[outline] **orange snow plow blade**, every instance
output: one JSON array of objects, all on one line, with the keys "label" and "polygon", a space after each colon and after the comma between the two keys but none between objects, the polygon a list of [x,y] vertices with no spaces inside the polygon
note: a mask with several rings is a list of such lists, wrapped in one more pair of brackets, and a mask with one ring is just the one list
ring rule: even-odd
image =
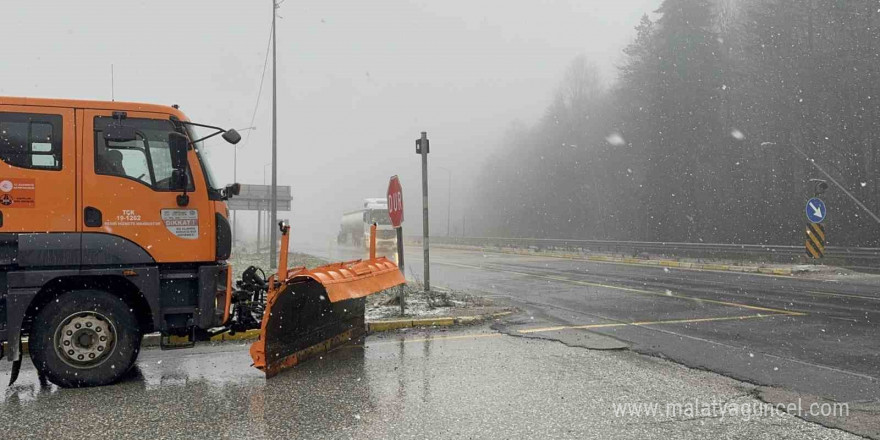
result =
[{"label": "orange snow plow blade", "polygon": [[[365,304],[364,297],[405,283],[405,279],[396,264],[384,257],[330,264],[312,269],[300,267],[290,269],[285,272],[281,270],[269,280],[270,289],[268,293],[259,339],[251,345],[250,352],[255,366],[265,372],[267,377],[271,377],[286,368],[291,367],[318,353],[322,353],[362,336],[365,330],[364,320]],[[286,265],[287,237],[286,231],[282,230],[282,262]]]}]

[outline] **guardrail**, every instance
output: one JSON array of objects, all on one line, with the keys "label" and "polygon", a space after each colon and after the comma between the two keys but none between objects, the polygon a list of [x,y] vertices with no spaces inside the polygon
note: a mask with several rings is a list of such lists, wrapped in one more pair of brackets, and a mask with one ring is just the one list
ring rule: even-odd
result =
[{"label": "guardrail", "polygon": [[[810,263],[814,261],[808,259],[804,246],[780,245],[730,244],[623,241],[527,238],[472,237],[430,237],[431,244],[445,245],[472,246],[484,248],[502,248],[569,251],[588,253],[610,253],[637,257],[646,255],[702,259],[725,259],[783,263]],[[822,263],[857,269],[880,271],[880,248],[838,247],[827,247]],[[421,237],[410,237],[410,242],[421,243]]]}]

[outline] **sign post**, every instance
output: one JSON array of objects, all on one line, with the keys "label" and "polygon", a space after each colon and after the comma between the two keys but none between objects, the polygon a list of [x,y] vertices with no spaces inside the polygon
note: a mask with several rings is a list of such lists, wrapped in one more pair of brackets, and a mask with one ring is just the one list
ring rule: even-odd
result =
[{"label": "sign post", "polygon": [[427,156],[429,152],[429,142],[426,132],[422,132],[420,138],[416,140],[416,153],[421,155],[422,168],[423,216],[423,223],[424,283],[424,292],[430,292],[430,275],[429,252],[429,225],[428,202],[428,175]]},{"label": "sign post", "polygon": [[[388,210],[392,225],[396,229],[397,241],[398,266],[405,279],[404,261],[404,252],[402,224],[404,218],[403,207],[402,189],[397,175],[390,177],[389,185],[387,192]],[[405,301],[404,297],[405,285],[399,286],[399,300],[401,316],[405,314]]]},{"label": "sign post", "polygon": [[805,246],[808,256],[814,259],[823,258],[826,244],[825,229],[822,223],[825,219],[827,215],[827,210],[823,201],[817,197],[813,197],[807,202],[805,210],[807,218],[809,222],[806,229],[806,235]]}]

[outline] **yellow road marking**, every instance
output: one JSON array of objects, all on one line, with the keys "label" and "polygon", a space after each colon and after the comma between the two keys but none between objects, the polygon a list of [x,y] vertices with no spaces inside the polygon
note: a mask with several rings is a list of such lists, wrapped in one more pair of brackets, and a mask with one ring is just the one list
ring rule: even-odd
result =
[{"label": "yellow road marking", "polygon": [[751,315],[724,317],[700,318],[653,321],[644,321],[625,323],[608,323],[598,324],[580,325],[560,326],[519,330],[518,333],[528,334],[533,333],[556,331],[574,329],[591,329],[630,326],[639,326],[688,323],[714,322],[718,321],[737,320],[764,318],[775,316],[793,316],[789,314],[759,314],[755,315]]},{"label": "yellow road marking", "polygon": [[372,342],[366,345],[368,347],[376,345],[383,345],[405,343],[422,342],[431,341],[450,340],[474,338],[478,338],[499,337],[504,335],[501,333],[478,333],[478,334],[447,336],[439,336],[426,338],[410,339],[405,339],[390,341]]},{"label": "yellow road marking", "polygon": [[693,301],[723,305],[747,309],[794,316],[802,316],[806,313],[780,309],[755,306],[733,302],[693,297],[678,294],[645,290],[632,288],[571,279],[556,276],[540,275],[533,274],[505,269],[491,268],[487,268],[476,266],[457,263],[442,262],[441,264],[466,268],[482,270],[486,270],[509,273],[534,278],[565,282],[574,284],[594,287],[598,287],[640,294],[667,297]]},{"label": "yellow road marking", "polygon": [[[792,316],[791,314],[763,314],[723,317],[683,319],[652,321],[621,322],[596,324],[559,326],[527,329],[519,330],[518,333],[525,334],[577,329],[594,329],[615,327],[661,325],[725,321],[767,318],[775,316]],[[438,336],[425,338],[405,339],[390,341],[372,342],[366,345],[368,347],[378,345],[383,345],[435,341],[453,340],[487,338],[504,336],[504,333],[479,333],[477,334],[447,336]]]}]

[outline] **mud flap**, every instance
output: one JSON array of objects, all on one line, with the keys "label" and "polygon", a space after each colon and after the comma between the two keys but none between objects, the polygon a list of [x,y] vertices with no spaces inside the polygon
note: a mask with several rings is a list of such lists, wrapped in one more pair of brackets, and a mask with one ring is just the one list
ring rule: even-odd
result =
[{"label": "mud flap", "polygon": [[[12,386],[16,381],[19,376],[22,363],[22,358],[21,354],[22,350],[21,342],[19,339],[17,350],[9,350],[13,353],[18,353],[18,358],[13,361],[11,370],[10,374],[10,378],[9,382],[7,386]],[[2,352],[2,347],[0,347],[0,352]]]},{"label": "mud flap", "polygon": [[333,264],[310,270],[299,268],[289,272],[286,280],[277,290],[269,293],[261,327],[260,338],[249,348],[255,367],[264,371],[267,377],[272,377],[285,368],[291,367],[315,355],[357,339],[364,334],[365,296],[405,283],[405,281],[397,266],[384,258],[372,260]]}]

